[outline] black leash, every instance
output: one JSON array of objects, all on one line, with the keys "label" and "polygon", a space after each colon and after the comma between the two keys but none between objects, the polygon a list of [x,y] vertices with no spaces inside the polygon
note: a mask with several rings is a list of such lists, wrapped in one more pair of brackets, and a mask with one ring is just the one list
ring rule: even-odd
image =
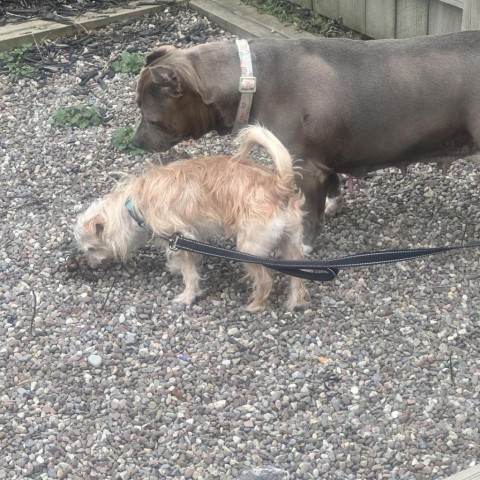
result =
[{"label": "black leash", "polygon": [[480,247],[480,242],[475,242],[467,245],[397,250],[389,250],[351,255],[332,260],[278,260],[254,256],[246,253],[215,246],[184,237],[178,233],[167,239],[172,250],[180,249],[215,257],[247,263],[259,264],[282,273],[314,281],[331,281],[338,275],[340,269],[394,263],[456,250],[476,248]]},{"label": "black leash", "polygon": [[[388,250],[351,255],[332,260],[278,260],[259,257],[235,250],[215,246],[185,237],[181,233],[176,233],[170,237],[158,236],[167,241],[172,251],[184,250],[199,254],[246,263],[259,264],[281,273],[315,281],[332,281],[338,274],[340,269],[394,263],[429,256],[436,254],[465,249],[480,248],[480,242],[475,242],[465,245],[395,250]],[[153,235],[154,233],[139,216],[133,207],[132,203],[129,199],[126,203],[127,210],[140,227]]]}]

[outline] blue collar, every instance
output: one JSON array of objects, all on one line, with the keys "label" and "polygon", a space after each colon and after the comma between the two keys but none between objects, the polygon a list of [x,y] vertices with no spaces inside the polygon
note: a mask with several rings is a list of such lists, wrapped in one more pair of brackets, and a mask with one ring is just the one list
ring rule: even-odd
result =
[{"label": "blue collar", "polygon": [[125,203],[125,208],[126,206],[127,210],[130,215],[135,221],[139,227],[145,230],[149,233],[153,235],[154,232],[153,232],[151,228],[147,226],[145,222],[138,214],[133,205],[132,201],[129,197]]}]

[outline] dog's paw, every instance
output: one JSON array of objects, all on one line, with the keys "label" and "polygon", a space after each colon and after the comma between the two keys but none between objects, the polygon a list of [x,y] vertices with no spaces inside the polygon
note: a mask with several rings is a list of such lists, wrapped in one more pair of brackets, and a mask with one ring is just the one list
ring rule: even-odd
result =
[{"label": "dog's paw", "polygon": [[310,299],[310,295],[307,289],[303,285],[292,291],[285,305],[288,311],[293,311],[299,308],[305,308],[309,303]]},{"label": "dog's paw", "polygon": [[289,299],[285,304],[286,310],[292,312],[297,309],[302,309],[308,306],[309,302],[309,298],[295,299]]},{"label": "dog's paw", "polygon": [[326,204],[324,212],[326,216],[330,218],[341,212],[343,205],[343,195],[339,195],[339,196],[332,198],[328,198],[327,196],[326,203]]},{"label": "dog's paw", "polygon": [[312,253],[313,249],[313,247],[309,245],[303,244],[302,245],[302,251],[304,255],[308,255]]},{"label": "dog's paw", "polygon": [[265,304],[261,304],[255,301],[254,301],[245,307],[245,310],[251,313],[257,313],[261,312],[265,310]]},{"label": "dog's paw", "polygon": [[198,292],[193,293],[188,291],[185,291],[175,297],[173,301],[177,303],[185,304],[186,306],[190,306],[201,293],[200,291]]}]

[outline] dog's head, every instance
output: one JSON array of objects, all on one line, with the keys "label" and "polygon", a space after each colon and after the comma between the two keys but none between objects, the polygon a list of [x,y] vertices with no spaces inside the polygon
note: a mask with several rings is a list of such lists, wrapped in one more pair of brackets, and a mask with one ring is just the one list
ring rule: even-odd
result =
[{"label": "dog's head", "polygon": [[123,261],[127,258],[132,250],[145,243],[147,235],[135,222],[130,216],[125,206],[125,199],[123,194],[123,186],[117,187],[115,190],[100,200],[95,202],[84,212],[78,216],[74,229],[74,235],[79,248],[85,254],[88,265],[93,268],[106,264],[115,258],[121,259]]},{"label": "dog's head", "polygon": [[150,54],[146,58],[146,63],[140,74],[137,86],[136,99],[137,104],[141,111],[141,121],[137,128],[133,142],[137,146],[146,150],[155,151],[166,151],[181,140],[192,137],[198,138],[211,128],[212,116],[207,105],[203,102],[196,86],[197,81],[194,70],[186,58],[185,53],[172,46],[164,46]]},{"label": "dog's head", "polygon": [[[231,132],[238,104],[238,77],[234,73],[229,82],[224,79],[225,71],[230,72],[231,68],[225,68],[222,57],[230,58],[224,51],[229,48],[226,42],[214,42],[185,50],[177,49],[172,46],[164,46],[148,55],[137,84],[136,101],[141,111],[141,121],[137,128],[133,143],[143,149],[153,151],[165,151],[180,141],[189,138],[197,138],[214,129],[221,135]],[[212,57],[217,60],[212,66]]]},{"label": "dog's head", "polygon": [[94,269],[106,263],[114,258],[114,253],[111,247],[111,242],[106,231],[107,217],[104,207],[104,201],[100,201],[93,204],[84,212],[78,216],[74,229],[74,235],[79,248],[84,252],[88,265]]}]

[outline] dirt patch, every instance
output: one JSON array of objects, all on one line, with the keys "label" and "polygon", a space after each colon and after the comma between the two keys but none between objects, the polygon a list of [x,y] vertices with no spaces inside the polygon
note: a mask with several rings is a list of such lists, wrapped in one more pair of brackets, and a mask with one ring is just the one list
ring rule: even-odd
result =
[{"label": "dirt patch", "polygon": [[281,21],[288,25],[292,25],[300,29],[316,35],[327,37],[339,37],[357,39],[367,39],[367,37],[346,27],[342,23],[341,18],[337,19],[331,19],[318,14],[309,9],[300,6],[285,0],[241,0],[242,3],[256,7],[259,12],[272,15],[276,17]]},{"label": "dirt patch", "polygon": [[59,1],[51,0],[3,0],[0,9],[0,26],[9,23],[18,23],[38,18],[49,20],[60,21],[62,16],[67,20],[72,17],[81,15],[88,11],[99,11],[115,7],[126,6],[128,2],[124,1],[110,0],[63,0]]},{"label": "dirt patch", "polygon": [[[117,60],[124,51],[144,54],[149,53],[145,46],[148,39],[153,40],[158,37],[175,44],[203,43],[217,34],[220,29],[215,26],[213,29],[207,21],[200,21],[187,26],[183,30],[179,31],[174,18],[188,7],[183,2],[164,6],[169,11],[168,15],[154,13],[146,15],[139,20],[132,18],[112,23],[104,28],[96,30],[84,31],[52,41],[47,40],[37,45],[33,45],[22,54],[20,62],[32,68],[33,76],[39,83],[43,83],[46,78],[56,74],[70,71],[82,61],[83,67],[79,81],[81,87],[94,78],[101,82],[106,76],[111,77],[115,74],[111,64]],[[24,0],[32,19],[39,10],[53,14],[53,8],[59,3],[31,0]],[[90,5],[94,9],[98,9],[101,3],[105,8],[122,5],[112,0],[99,1],[83,2],[77,11],[78,15],[87,9],[85,5]],[[10,73],[7,61],[0,59],[0,74],[8,75]],[[13,2],[8,0],[7,7],[13,7]],[[80,5],[72,2],[74,6]]]}]

